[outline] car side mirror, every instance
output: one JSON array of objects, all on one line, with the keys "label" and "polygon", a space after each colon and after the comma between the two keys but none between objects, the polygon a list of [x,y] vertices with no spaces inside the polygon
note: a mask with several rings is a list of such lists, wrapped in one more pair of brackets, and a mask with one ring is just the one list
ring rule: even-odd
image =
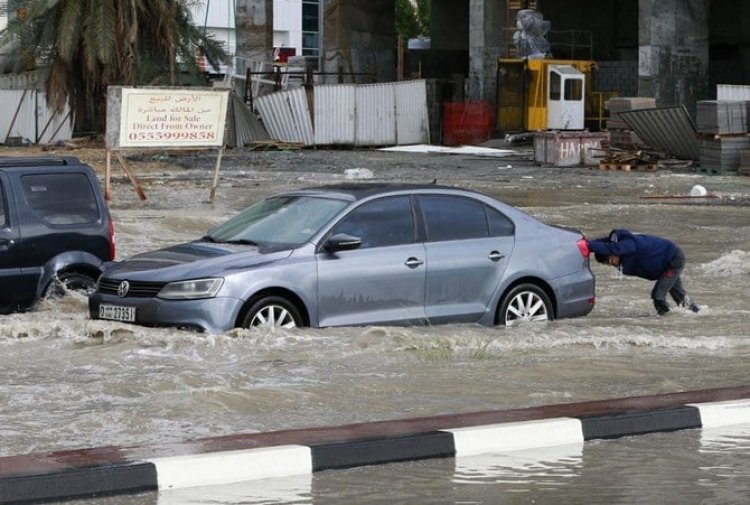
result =
[{"label": "car side mirror", "polygon": [[324,249],[330,252],[334,252],[358,249],[362,244],[362,239],[359,237],[343,233],[338,233],[328,238],[324,245]]}]

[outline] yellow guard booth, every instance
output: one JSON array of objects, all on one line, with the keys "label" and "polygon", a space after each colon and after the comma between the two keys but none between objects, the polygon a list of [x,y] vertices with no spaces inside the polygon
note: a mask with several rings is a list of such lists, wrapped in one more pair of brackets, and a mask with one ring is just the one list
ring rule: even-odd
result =
[{"label": "yellow guard booth", "polygon": [[[568,66],[583,74],[583,99],[586,112],[595,108],[592,104],[594,97],[591,88],[592,72],[596,65],[594,61],[587,60],[538,59],[516,58],[499,58],[498,63],[497,95],[498,110],[496,116],[496,129],[503,132],[524,131],[538,131],[551,129],[548,119],[549,109],[549,82],[550,67]],[[572,89],[579,85],[571,80]],[[569,129],[582,129],[582,127]]]}]

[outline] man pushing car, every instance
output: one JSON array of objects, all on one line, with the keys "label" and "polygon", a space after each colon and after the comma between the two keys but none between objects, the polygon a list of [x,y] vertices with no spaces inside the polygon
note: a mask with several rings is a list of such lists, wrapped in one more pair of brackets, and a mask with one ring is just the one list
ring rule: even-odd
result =
[{"label": "man pushing car", "polygon": [[651,297],[658,314],[664,316],[670,309],[666,299],[668,292],[677,304],[697,313],[700,309],[687,293],[682,284],[681,277],[685,264],[685,256],[682,250],[672,241],[656,236],[632,233],[625,229],[613,229],[608,236],[588,241],[588,246],[598,262],[616,267],[625,275],[635,276],[656,282],[651,293]]}]

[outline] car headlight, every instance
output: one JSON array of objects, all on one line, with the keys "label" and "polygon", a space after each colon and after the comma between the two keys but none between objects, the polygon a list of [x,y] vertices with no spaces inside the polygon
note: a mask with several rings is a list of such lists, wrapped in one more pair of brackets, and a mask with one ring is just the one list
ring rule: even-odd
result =
[{"label": "car headlight", "polygon": [[167,283],[158,293],[157,297],[165,299],[178,300],[193,299],[212,298],[216,296],[223,283],[223,278],[209,278],[205,279],[200,279]]}]

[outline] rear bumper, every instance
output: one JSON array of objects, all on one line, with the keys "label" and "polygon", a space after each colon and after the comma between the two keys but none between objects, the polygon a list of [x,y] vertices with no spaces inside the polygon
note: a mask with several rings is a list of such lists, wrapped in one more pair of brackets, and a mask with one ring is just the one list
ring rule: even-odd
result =
[{"label": "rear bumper", "polygon": [[586,316],[593,310],[595,302],[595,279],[588,267],[575,274],[556,279],[553,286],[557,300],[557,309],[556,318],[560,319]]}]

